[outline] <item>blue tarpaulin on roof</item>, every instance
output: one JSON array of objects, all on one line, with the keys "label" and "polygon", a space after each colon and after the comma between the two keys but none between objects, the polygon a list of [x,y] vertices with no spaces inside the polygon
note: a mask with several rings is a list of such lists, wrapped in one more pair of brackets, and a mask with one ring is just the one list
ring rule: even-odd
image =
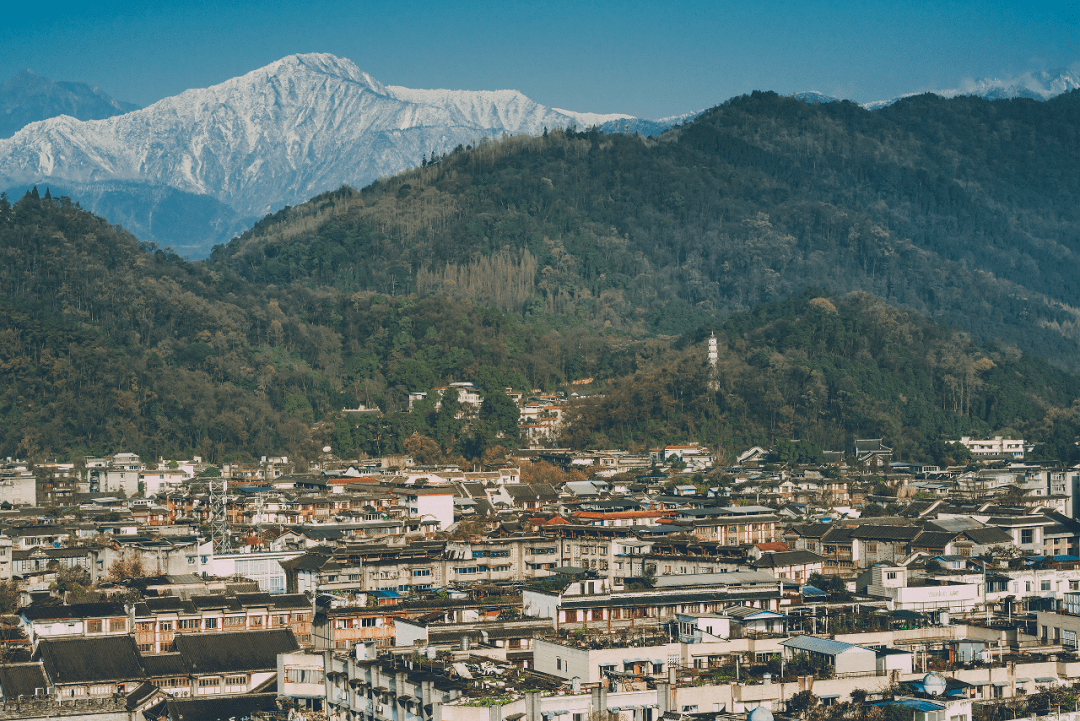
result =
[{"label": "blue tarpaulin on roof", "polygon": [[396,591],[383,589],[384,590],[376,590],[369,592],[378,598],[402,598],[401,594]]},{"label": "blue tarpaulin on roof", "polygon": [[815,587],[808,585],[803,585],[800,590],[801,595],[806,596],[828,596],[827,592]]},{"label": "blue tarpaulin on roof", "polygon": [[888,701],[883,701],[870,704],[872,706],[900,705],[921,712],[939,711],[943,709],[943,705],[923,699],[904,698]]}]

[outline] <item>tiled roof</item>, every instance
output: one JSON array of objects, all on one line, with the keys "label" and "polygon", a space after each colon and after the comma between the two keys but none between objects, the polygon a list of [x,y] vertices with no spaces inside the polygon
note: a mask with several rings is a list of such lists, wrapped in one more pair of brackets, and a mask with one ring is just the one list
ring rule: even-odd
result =
[{"label": "tiled roof", "polygon": [[176,648],[192,674],[235,673],[277,669],[277,654],[295,650],[299,647],[290,629],[250,632],[186,634],[177,636],[175,640]]},{"label": "tiled roof", "polygon": [[142,662],[147,678],[157,678],[183,676],[189,673],[181,655],[177,653],[168,653],[164,654],[150,654],[142,657]]},{"label": "tiled roof", "polygon": [[779,568],[797,565],[820,563],[824,561],[824,557],[808,551],[785,551],[765,554],[753,564],[755,568]]},{"label": "tiled roof", "polygon": [[0,666],[0,687],[3,691],[4,701],[15,701],[20,695],[30,697],[36,693],[45,691],[50,684],[46,678],[43,667],[40,663],[27,663],[23,664],[9,664]]},{"label": "tiled roof", "polygon": [[42,662],[49,679],[55,684],[75,684],[138,680],[146,677],[133,635],[118,635],[93,638],[51,639],[42,639],[35,654]]},{"label": "tiled roof", "polygon": [[110,602],[102,602],[100,603],[91,603],[49,606],[30,606],[22,608],[19,614],[31,621],[58,619],[101,618],[127,616],[126,612],[121,604]]},{"label": "tiled roof", "polygon": [[851,537],[856,538],[874,540],[912,540],[920,533],[921,529],[915,526],[891,526],[861,525],[852,531]]},{"label": "tiled roof", "polygon": [[277,710],[277,693],[264,693],[211,697],[181,698],[171,697],[143,713],[147,718],[180,720],[185,721],[227,721],[231,719],[252,718],[259,712],[271,713]]}]

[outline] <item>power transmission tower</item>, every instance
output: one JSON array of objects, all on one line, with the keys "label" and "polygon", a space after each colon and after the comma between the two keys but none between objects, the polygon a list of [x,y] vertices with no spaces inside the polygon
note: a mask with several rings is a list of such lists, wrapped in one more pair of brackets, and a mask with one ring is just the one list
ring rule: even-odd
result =
[{"label": "power transmission tower", "polygon": [[211,535],[215,553],[222,554],[231,552],[230,532],[227,511],[227,498],[228,478],[223,477],[216,479],[208,479],[211,517],[210,521]]}]

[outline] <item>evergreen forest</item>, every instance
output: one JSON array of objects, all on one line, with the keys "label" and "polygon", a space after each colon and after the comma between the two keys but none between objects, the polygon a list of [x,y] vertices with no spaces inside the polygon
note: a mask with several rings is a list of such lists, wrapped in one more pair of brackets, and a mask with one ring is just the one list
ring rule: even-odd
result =
[{"label": "evergreen forest", "polygon": [[[666,442],[701,441],[728,459],[755,443],[804,459],[847,448],[855,438],[882,437],[907,460],[940,460],[947,451],[940,441],[961,435],[1016,434],[1037,441],[1043,457],[1071,461],[1078,433],[1078,267],[1077,91],[1047,102],[918,96],[873,113],[847,102],[812,105],[764,92],[738,98],[656,138],[573,130],[506,138],[423,160],[420,168],[358,190],[345,187],[269,216],[204,262],[191,263],[38,188],[0,209],[0,456],[65,457],[128,450],[153,458],[199,454],[213,462],[278,453],[309,460],[326,444],[342,455],[411,452],[432,459],[483,462],[516,445],[516,410],[501,389],[552,391],[575,379],[593,378],[589,396],[575,402],[559,443],[575,448],[620,447],[638,450]],[[471,423],[457,418],[453,403],[418,402],[408,413],[408,393],[459,380],[475,381],[487,400]],[[720,357],[714,370],[704,363],[708,335],[719,339]],[[380,414],[342,414],[360,404],[381,409]]]}]

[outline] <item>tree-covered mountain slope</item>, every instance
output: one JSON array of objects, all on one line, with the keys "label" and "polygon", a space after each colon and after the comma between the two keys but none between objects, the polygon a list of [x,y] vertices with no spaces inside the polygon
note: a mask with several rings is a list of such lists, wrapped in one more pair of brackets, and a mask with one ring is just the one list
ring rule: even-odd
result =
[{"label": "tree-covered mountain slope", "polygon": [[981,339],[999,338],[1069,367],[1077,367],[1080,252],[1080,90],[1045,101],[916,96],[872,113],[848,102],[812,105],[766,92],[734,99],[653,140],[625,134],[553,131],[539,137],[518,136],[452,152],[435,163],[355,191],[346,188],[268,217],[245,235],[215,252],[210,266],[255,282],[383,292],[438,292],[494,304],[507,312],[568,314],[635,333],[680,333],[710,317],[782,298],[812,285],[838,293],[864,291],[961,327]]},{"label": "tree-covered mountain slope", "polygon": [[[956,152],[935,156],[913,131],[881,130],[881,116],[841,104],[837,112],[763,95],[721,107],[656,142],[623,135],[551,132],[459,150],[424,168],[357,191],[346,188],[266,218],[245,238],[217,251],[212,262],[191,264],[61,199],[30,193],[13,205],[0,201],[0,454],[36,456],[132,449],[149,457],[198,453],[214,461],[280,452],[305,459],[324,445],[367,453],[401,452],[412,433],[427,437],[450,457],[483,458],[510,414],[494,405],[469,427],[426,409],[406,414],[408,392],[468,379],[492,393],[505,386],[554,389],[566,381],[592,377],[602,398],[574,409],[562,441],[577,447],[703,440],[729,455],[742,445],[798,438],[817,448],[845,448],[853,437],[883,436],[906,457],[934,457],[935,442],[963,433],[1014,432],[1038,442],[1051,457],[1069,458],[1077,436],[1077,377],[1036,357],[1030,347],[1071,348],[1068,278],[1075,180],[1047,154],[1043,172],[1018,180],[1035,146],[1017,121],[1009,125],[1016,143],[960,173]],[[896,147],[895,177],[923,179],[887,192],[874,163],[859,167],[864,147]],[[983,343],[896,305],[899,300],[928,310],[1007,341]],[[781,127],[803,127],[831,150],[781,154],[775,148],[798,145]],[[1023,273],[978,267],[1016,257],[1055,282],[1022,284]],[[713,389],[704,365],[704,338],[715,330],[723,348]],[[972,112],[1035,112],[1047,104],[971,102]],[[928,99],[928,108],[951,120],[923,124],[948,129],[960,104]],[[1058,155],[1072,153],[1056,124],[1041,137]],[[361,403],[384,412],[359,421],[340,413]],[[941,197],[928,183],[956,165]],[[1010,169],[994,186],[986,164]],[[939,170],[906,169],[912,157]],[[1056,194],[1042,176],[1059,171]],[[807,163],[814,182],[799,179]],[[883,201],[868,202],[876,186]]]},{"label": "tree-covered mountain slope", "polygon": [[[1080,378],[1012,346],[978,345],[968,336],[859,292],[836,298],[811,288],[798,296],[757,306],[752,312],[736,313],[723,322],[685,335],[657,358],[641,358],[634,373],[611,382],[600,398],[579,404],[569,416],[562,442],[572,447],[646,446],[688,438],[702,439],[728,459],[756,443],[797,440],[810,455],[824,450],[849,451],[855,438],[884,438],[908,460],[937,461],[946,453],[941,440],[1001,432],[1040,441],[1037,455],[1049,458],[1073,459],[1078,425],[1076,402],[1080,395]],[[719,354],[715,369],[705,364],[703,350],[710,332],[716,332]]]}]

